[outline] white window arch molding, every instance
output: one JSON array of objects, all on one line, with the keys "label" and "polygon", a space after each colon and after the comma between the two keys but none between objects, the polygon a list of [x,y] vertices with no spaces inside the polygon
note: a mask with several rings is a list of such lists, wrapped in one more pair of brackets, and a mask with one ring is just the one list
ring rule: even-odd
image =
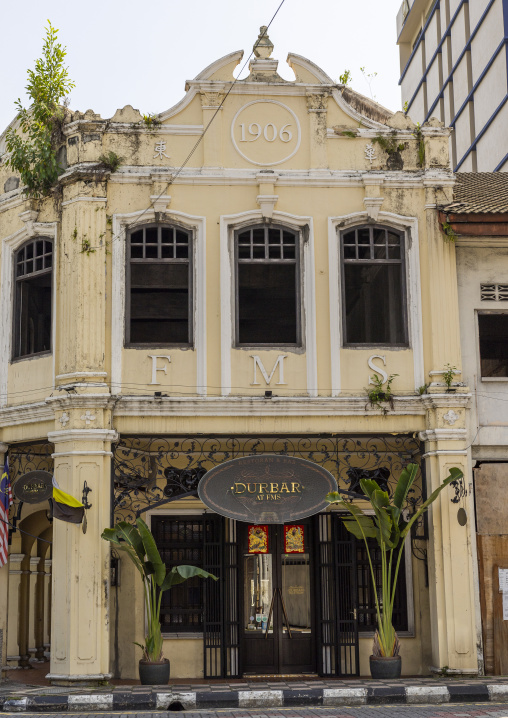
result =
[{"label": "white window arch molding", "polygon": [[[230,394],[232,382],[231,371],[231,351],[234,344],[235,286],[235,258],[234,243],[235,231],[247,226],[267,222],[261,210],[253,210],[220,217],[220,286],[221,308],[221,393],[224,397]],[[274,224],[286,225],[302,232],[307,228],[302,255],[302,301],[303,345],[305,350],[307,373],[307,392],[310,397],[317,397],[317,361],[316,338],[315,281],[313,217],[301,216],[274,210],[271,220]]]},{"label": "white window arch molding", "polygon": [[[415,390],[424,384],[422,313],[418,223],[417,218],[398,215],[393,213],[380,211],[376,223],[403,232],[405,237],[408,332],[409,347],[413,353]],[[328,218],[329,288],[331,357],[331,378],[332,396],[336,397],[341,394],[340,361],[340,351],[342,347],[341,300],[341,288],[342,277],[340,263],[340,232],[364,224],[370,224],[372,221],[366,211]]]},{"label": "white window arch molding", "polygon": [[[53,245],[52,270],[53,274],[52,291],[52,323],[51,334],[52,376],[55,376],[56,309],[56,283],[55,274],[58,260],[57,253],[57,223],[39,223],[35,221],[33,212],[27,211],[19,215],[24,224],[23,228],[12,234],[2,239],[2,258],[0,300],[0,326],[4,329],[0,334],[0,407],[7,406],[8,382],[8,368],[12,358],[12,338],[14,299],[14,257],[19,248],[27,241],[39,237],[49,238]],[[34,360],[37,356],[26,357],[26,360]],[[23,360],[22,356],[18,361]]]},{"label": "white window arch molding", "polygon": [[[121,394],[122,374],[122,351],[124,344],[126,296],[126,257],[127,233],[132,229],[142,227],[147,224],[152,224],[160,219],[160,214],[153,209],[114,215],[112,219],[112,324],[111,347],[112,360],[111,379],[112,385],[111,394]],[[194,349],[196,353],[197,375],[197,394],[204,396],[207,392],[206,357],[206,217],[193,215],[177,211],[164,212],[164,223],[177,223],[192,232],[193,274],[193,299]]]}]

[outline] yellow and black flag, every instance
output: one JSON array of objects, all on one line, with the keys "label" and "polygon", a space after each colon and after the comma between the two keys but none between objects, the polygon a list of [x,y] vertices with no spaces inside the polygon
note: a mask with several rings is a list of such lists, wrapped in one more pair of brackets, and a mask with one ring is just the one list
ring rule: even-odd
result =
[{"label": "yellow and black flag", "polygon": [[53,478],[53,518],[72,523],[81,524],[84,516],[84,505],[79,501],[70,495],[60,489],[54,477]]}]

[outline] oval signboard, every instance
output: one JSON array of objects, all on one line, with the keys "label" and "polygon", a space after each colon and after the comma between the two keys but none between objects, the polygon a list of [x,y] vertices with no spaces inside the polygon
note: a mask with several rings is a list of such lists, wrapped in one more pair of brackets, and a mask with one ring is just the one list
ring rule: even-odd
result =
[{"label": "oval signboard", "polygon": [[308,460],[289,456],[265,454],[244,457],[230,460],[215,467],[206,473],[198,485],[198,495],[205,505],[217,513],[230,518],[250,523],[271,524],[282,524],[316,514],[329,505],[324,498],[328,492],[337,491],[337,483],[332,474],[322,467]]},{"label": "oval signboard", "polygon": [[52,473],[41,470],[35,470],[27,473],[16,480],[12,487],[13,492],[16,497],[23,502],[35,504],[40,503],[52,498]]}]

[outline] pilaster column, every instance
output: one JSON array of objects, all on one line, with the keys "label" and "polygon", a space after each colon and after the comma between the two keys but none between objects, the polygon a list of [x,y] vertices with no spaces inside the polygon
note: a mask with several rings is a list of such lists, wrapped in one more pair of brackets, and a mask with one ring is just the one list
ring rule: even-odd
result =
[{"label": "pilaster column", "polygon": [[200,88],[201,96],[203,119],[203,125],[205,129],[215,115],[215,118],[207,131],[203,141],[203,164],[207,167],[219,167],[223,166],[222,152],[222,108],[218,110],[224,97],[224,92],[219,89],[216,82],[207,87],[205,84]]},{"label": "pilaster column", "polygon": [[317,169],[324,169],[328,168],[327,146],[327,113],[328,93],[307,94],[307,106],[308,110],[310,131],[309,135],[310,139],[310,167]]},{"label": "pilaster column", "polygon": [[18,627],[20,624],[20,593],[21,579],[23,574],[22,565],[25,555],[21,554],[10,554],[8,566],[9,574],[8,586],[7,639],[6,659],[3,664],[8,664],[10,668],[17,666],[20,658]]},{"label": "pilaster column", "polygon": [[36,556],[31,556],[30,561],[29,590],[29,615],[28,638],[28,649],[27,653],[33,658],[37,652],[36,645],[36,628],[37,602],[36,591],[40,561],[40,557]]},{"label": "pilaster column", "polygon": [[44,557],[40,556],[35,577],[34,596],[35,605],[34,616],[34,643],[32,644],[35,648],[35,659],[39,661],[44,661],[44,632],[46,616],[45,607],[46,594],[45,587],[46,582],[45,563]]},{"label": "pilaster column", "polygon": [[52,575],[51,571],[52,559],[46,559],[45,562],[44,599],[44,631],[43,640],[44,656],[49,653],[51,644],[50,642],[51,638],[51,587]]},{"label": "pilaster column", "polygon": [[[1,668],[6,664],[7,644],[8,599],[9,581],[9,560],[4,566],[0,568],[0,677],[1,675]],[[5,455],[7,451],[8,447],[6,443],[0,443],[0,471],[4,469]]]},{"label": "pilaster column", "polygon": [[425,204],[430,208],[425,214],[426,229],[421,241],[421,258],[422,286],[427,295],[424,299],[423,305],[428,307],[423,316],[423,335],[429,339],[425,341],[425,363],[430,371],[441,371],[448,364],[461,369],[459,318],[455,243],[446,240],[439,226],[438,213],[432,207],[435,202],[435,181],[431,179],[424,179],[425,191]]},{"label": "pilaster column", "polygon": [[478,668],[474,554],[472,546],[474,542],[474,517],[468,497],[470,481],[465,423],[470,394],[430,395],[423,400],[427,411],[427,431],[421,432],[420,437],[425,443],[424,456],[428,495],[437,488],[448,475],[451,467],[458,467],[465,475],[462,481],[443,490],[429,510],[429,543],[428,548],[432,654],[432,668],[439,670],[444,666],[465,673],[478,673]]},{"label": "pilaster column", "polygon": [[60,292],[56,314],[59,326],[56,351],[56,379],[58,385],[88,381],[99,382],[105,377],[106,315],[106,288],[105,284],[106,238],[107,228],[105,187],[100,183],[89,186],[76,182],[64,190],[64,196],[56,279],[59,285],[66,288],[65,297]]},{"label": "pilaster column", "polygon": [[[80,422],[85,428],[73,428],[49,433],[48,439],[55,444],[54,463],[55,477],[62,490],[81,500],[85,480],[91,491],[87,498],[92,507],[86,511],[87,529],[83,534],[84,526],[53,520],[53,562],[51,656],[49,679],[56,685],[68,685],[80,682],[92,684],[109,679],[109,619],[108,612],[110,547],[107,542],[101,539],[102,530],[110,525],[111,442],[116,439],[116,432],[103,428],[86,428],[93,422],[104,425],[100,411],[68,409],[68,415],[71,428]],[[86,394],[78,399],[86,400]]]}]

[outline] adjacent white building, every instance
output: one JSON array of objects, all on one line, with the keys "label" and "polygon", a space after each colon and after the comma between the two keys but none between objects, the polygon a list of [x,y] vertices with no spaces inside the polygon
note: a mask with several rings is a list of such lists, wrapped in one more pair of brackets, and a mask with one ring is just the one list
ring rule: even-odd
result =
[{"label": "adjacent white building", "polygon": [[451,139],[451,158],[454,171],[469,172],[508,171],[508,0],[404,0],[397,15],[397,35],[400,54],[402,103],[407,103],[407,112],[414,121],[422,123],[433,115],[454,129]]}]

